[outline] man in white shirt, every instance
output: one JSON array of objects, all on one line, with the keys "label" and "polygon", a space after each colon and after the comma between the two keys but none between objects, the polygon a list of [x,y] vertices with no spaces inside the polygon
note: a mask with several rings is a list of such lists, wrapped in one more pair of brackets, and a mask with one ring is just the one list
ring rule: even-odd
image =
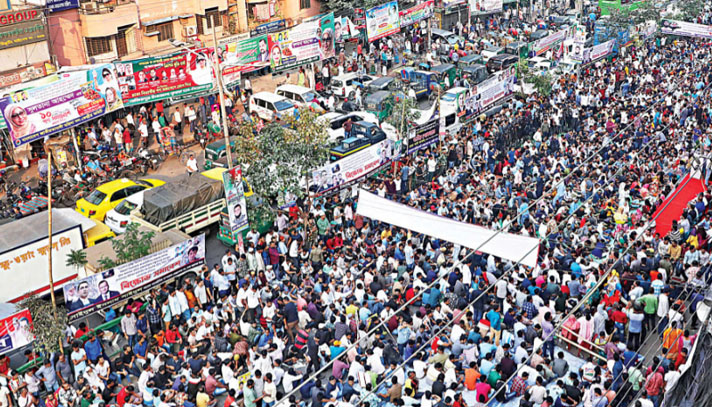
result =
[{"label": "man in white shirt", "polygon": [[196,159],[194,154],[191,153],[189,158],[186,163],[186,170],[190,176],[191,175],[198,171],[197,159]]}]

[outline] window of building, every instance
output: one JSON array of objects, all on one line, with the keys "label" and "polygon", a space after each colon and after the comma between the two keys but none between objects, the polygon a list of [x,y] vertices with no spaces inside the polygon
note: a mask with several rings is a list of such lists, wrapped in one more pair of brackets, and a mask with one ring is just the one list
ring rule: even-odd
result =
[{"label": "window of building", "polygon": [[113,45],[112,36],[106,36],[104,37],[99,37],[85,38],[86,43],[87,55],[90,57],[98,55],[109,53],[113,51]]},{"label": "window of building", "polygon": [[218,8],[214,8],[212,9],[207,9],[205,12],[206,25],[207,29],[211,29],[214,21],[216,22],[216,28],[222,26],[220,14]]},{"label": "window of building", "polygon": [[306,9],[311,8],[311,0],[300,0],[300,9]]},{"label": "window of building", "polygon": [[158,32],[158,41],[165,41],[171,38],[174,38],[173,26],[173,22],[168,22],[164,23],[154,25],[147,26],[146,31],[147,33],[151,33]]}]

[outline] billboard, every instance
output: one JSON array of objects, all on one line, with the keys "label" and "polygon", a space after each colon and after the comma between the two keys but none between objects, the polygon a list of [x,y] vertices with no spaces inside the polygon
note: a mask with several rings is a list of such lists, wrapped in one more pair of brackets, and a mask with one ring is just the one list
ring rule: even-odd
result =
[{"label": "billboard", "polygon": [[407,139],[407,154],[411,154],[415,152],[426,148],[439,141],[439,125],[440,119],[436,117],[427,122],[409,131]]},{"label": "billboard", "polygon": [[395,144],[392,140],[386,139],[365,149],[345,157],[335,162],[330,163],[312,172],[313,187],[317,195],[329,194],[331,192],[335,192],[363,178],[382,167],[390,163],[392,159],[397,158],[397,150]]},{"label": "billboard", "polygon": [[208,59],[213,57],[204,53],[180,53],[156,57],[149,57],[131,61],[115,63],[118,76],[121,95],[126,106],[130,106],[140,104],[207,91],[213,87],[213,75],[211,63]]},{"label": "billboard", "polygon": [[79,0],[47,0],[46,5],[50,13],[51,12],[57,12],[66,10],[79,8]]},{"label": "billboard", "polygon": [[285,29],[286,25],[286,20],[282,19],[259,25],[250,31],[250,36],[253,37],[265,34],[281,31]]},{"label": "billboard", "polygon": [[0,49],[5,49],[33,43],[45,41],[48,39],[47,30],[47,25],[40,19],[36,20],[9,25],[4,25],[0,26]]},{"label": "billboard", "polygon": [[347,17],[336,17],[334,24],[335,42],[344,42],[358,37],[360,33],[355,24]]},{"label": "billboard", "polygon": [[613,52],[616,42],[616,40],[610,40],[601,44],[595,45],[590,49],[588,57],[583,63],[594,62],[609,55]]},{"label": "billboard", "polygon": [[239,83],[241,72],[250,72],[268,65],[269,63],[268,41],[266,35],[259,35],[254,37],[242,39],[238,39],[223,43],[218,46],[222,72],[223,83],[227,86]]},{"label": "billboard", "polygon": [[565,40],[567,36],[568,30],[561,30],[551,34],[534,42],[534,46],[533,48],[537,56],[542,54],[551,49],[552,45]]},{"label": "billboard", "polygon": [[70,321],[86,316],[102,309],[114,306],[118,303],[132,297],[143,293],[149,288],[163,283],[175,277],[176,273],[202,266],[205,262],[205,234],[200,235],[128,263],[113,268],[72,282],[64,286],[64,297]]},{"label": "billboard", "polygon": [[420,4],[408,9],[399,12],[400,23],[400,27],[404,27],[418,22],[419,21],[429,18],[433,16],[434,0],[429,0]]},{"label": "billboard", "polygon": [[502,71],[495,73],[493,77],[471,88],[468,92],[465,98],[464,111],[457,112],[459,116],[465,116],[465,120],[469,119],[483,112],[492,105],[514,93],[514,87],[516,83],[516,68],[513,66]]},{"label": "billboard", "polygon": [[[22,287],[41,285],[44,289],[35,293],[42,294],[49,291],[48,263],[49,243],[47,237],[7,250],[4,247],[0,253],[0,278],[9,287],[15,287],[15,290],[3,290],[4,293],[13,292],[12,296],[0,296],[0,302],[15,302],[23,298],[27,294]],[[67,256],[72,250],[80,250],[84,248],[81,229],[78,225],[53,235],[52,248],[53,248],[52,267],[55,286],[59,286],[67,281],[74,279],[77,275],[77,270],[73,267],[65,265]]]},{"label": "billboard", "polygon": [[503,12],[503,0],[470,0],[470,9],[472,14],[481,14]]},{"label": "billboard", "polygon": [[675,20],[663,20],[661,24],[661,33],[665,34],[699,38],[712,38],[712,26],[686,22]]},{"label": "billboard", "polygon": [[244,186],[241,169],[239,166],[226,171],[222,173],[224,190],[225,194],[226,202],[230,224],[230,228],[233,233],[241,231],[248,227],[248,222],[246,200],[244,194]]},{"label": "billboard", "polygon": [[332,12],[315,20],[300,24],[290,29],[268,35],[268,43],[270,62],[273,71],[283,71],[320,60],[331,58],[335,56],[334,37],[334,16]]},{"label": "billboard", "polygon": [[62,77],[57,81],[35,88],[13,92],[6,97],[0,100],[0,109],[10,132],[11,139],[15,147],[22,145],[71,128],[83,123],[100,117],[106,113],[123,107],[123,102],[118,92],[117,74],[112,65],[106,64],[88,70],[73,72]]},{"label": "billboard", "polygon": [[4,354],[11,351],[22,347],[31,343],[34,339],[32,332],[32,317],[28,309],[24,309],[0,320],[0,354]]},{"label": "billboard", "polygon": [[366,24],[368,41],[371,42],[390,35],[399,32],[400,28],[400,19],[397,1],[393,1],[371,8],[366,11]]}]

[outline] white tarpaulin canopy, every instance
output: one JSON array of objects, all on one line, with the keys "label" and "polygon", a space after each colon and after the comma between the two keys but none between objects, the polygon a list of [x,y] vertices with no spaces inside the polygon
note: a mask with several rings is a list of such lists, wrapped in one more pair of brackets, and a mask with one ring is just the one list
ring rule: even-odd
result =
[{"label": "white tarpaulin canopy", "polygon": [[457,244],[472,249],[531,267],[535,267],[538,254],[539,239],[535,238],[507,233],[501,233],[482,227],[457,221],[415,209],[386,199],[361,189],[359,193],[357,208],[357,214]]}]

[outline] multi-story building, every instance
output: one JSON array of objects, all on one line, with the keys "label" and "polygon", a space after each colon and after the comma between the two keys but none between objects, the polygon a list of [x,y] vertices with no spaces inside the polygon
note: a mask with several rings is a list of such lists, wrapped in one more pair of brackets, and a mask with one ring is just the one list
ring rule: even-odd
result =
[{"label": "multi-story building", "polygon": [[213,21],[217,21],[215,32],[218,39],[234,34],[246,32],[257,25],[284,18],[287,27],[298,23],[304,18],[319,14],[319,4],[317,0],[130,0],[88,1],[80,0],[76,7],[64,9],[50,14],[50,36],[53,46],[52,51],[59,65],[75,65],[131,59],[168,52],[173,48],[168,39],[175,39],[191,43],[197,41],[203,44],[212,44]]},{"label": "multi-story building", "polygon": [[43,8],[15,8],[10,10],[0,13],[0,87],[6,87],[47,75],[48,70],[52,72],[50,45],[48,38],[47,21]]}]

